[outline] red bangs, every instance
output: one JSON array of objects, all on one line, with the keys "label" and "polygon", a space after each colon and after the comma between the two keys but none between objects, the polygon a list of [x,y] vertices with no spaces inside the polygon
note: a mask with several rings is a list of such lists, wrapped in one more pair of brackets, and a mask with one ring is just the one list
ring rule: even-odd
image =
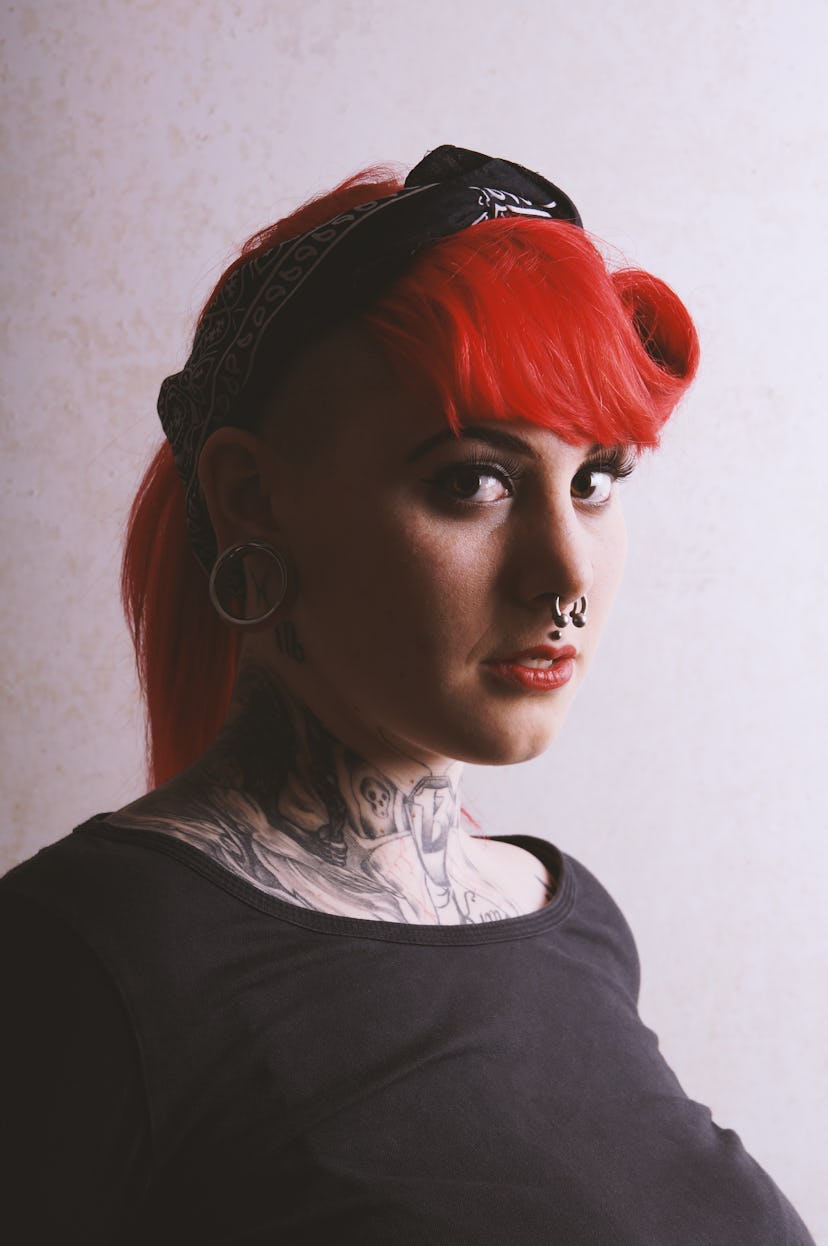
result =
[{"label": "red bangs", "polygon": [[643,447],[657,445],[661,428],[692,379],[698,362],[698,340],[688,312],[668,285],[640,270],[609,272],[601,255],[583,230],[564,222],[511,218],[481,223],[432,246],[364,319],[404,383],[438,401],[453,428],[469,421],[523,419],[549,428],[569,442],[630,443]]}]

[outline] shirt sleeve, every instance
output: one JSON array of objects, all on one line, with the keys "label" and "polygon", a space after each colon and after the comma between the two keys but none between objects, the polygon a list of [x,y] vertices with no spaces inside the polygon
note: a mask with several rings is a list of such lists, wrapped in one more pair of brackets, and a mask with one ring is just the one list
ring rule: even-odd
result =
[{"label": "shirt sleeve", "polygon": [[2,1110],[4,1196],[2,1218],[4,1239],[22,1245],[51,1242],[91,1245],[127,1240],[149,1176],[150,1139],[149,1120],[138,1048],[125,1006],[113,981],[92,951],[62,920],[28,899],[4,889],[0,897],[0,979],[4,1018],[0,1031],[0,1099]]}]

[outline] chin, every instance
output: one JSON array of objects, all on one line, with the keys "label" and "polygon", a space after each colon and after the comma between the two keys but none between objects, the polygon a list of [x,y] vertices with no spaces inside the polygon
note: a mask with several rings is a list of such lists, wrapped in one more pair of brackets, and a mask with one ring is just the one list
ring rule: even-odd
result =
[{"label": "chin", "polygon": [[472,739],[466,738],[452,752],[453,759],[477,765],[506,766],[530,761],[542,755],[555,741],[563,728],[565,714],[550,715],[546,713],[541,721],[530,724],[504,721],[506,715],[494,724],[489,731],[478,730]]},{"label": "chin", "polygon": [[559,735],[560,727],[556,730],[547,732],[541,737],[536,736],[529,740],[510,742],[508,746],[503,749],[500,755],[480,764],[503,765],[514,765],[533,760],[544,754],[552,745]]}]

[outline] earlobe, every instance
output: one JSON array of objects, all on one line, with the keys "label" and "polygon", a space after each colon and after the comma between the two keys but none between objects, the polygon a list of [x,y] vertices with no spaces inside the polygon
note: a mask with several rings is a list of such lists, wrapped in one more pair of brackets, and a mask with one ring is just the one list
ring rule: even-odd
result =
[{"label": "earlobe", "polygon": [[225,427],[214,432],[205,443],[199,459],[198,476],[220,550],[250,537],[273,537],[276,531],[275,508],[277,486],[274,457],[266,443],[257,435],[245,430]]}]

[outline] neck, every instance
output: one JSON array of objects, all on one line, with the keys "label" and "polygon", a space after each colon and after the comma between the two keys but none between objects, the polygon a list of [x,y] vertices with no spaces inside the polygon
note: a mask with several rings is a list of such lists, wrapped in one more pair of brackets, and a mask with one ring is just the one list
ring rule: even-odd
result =
[{"label": "neck", "polygon": [[382,920],[458,924],[509,917],[515,910],[496,882],[481,877],[478,846],[462,827],[459,791],[460,763],[448,762],[441,773],[388,747],[379,764],[365,759],[336,738],[263,667],[250,663],[240,672],[228,721],[213,746],[189,772],[129,810],[128,820],[186,838],[262,888],[291,902],[325,911]]},{"label": "neck", "polygon": [[301,840],[315,858],[341,867],[362,865],[363,854],[370,846],[402,837],[414,843],[430,866],[433,854],[443,852],[450,837],[461,833],[459,794],[461,763],[447,763],[441,774],[387,747],[380,762],[372,762],[335,738],[320,721],[262,667],[250,663],[240,672],[228,721],[203,763],[213,783],[237,785],[260,809],[270,826]]}]

